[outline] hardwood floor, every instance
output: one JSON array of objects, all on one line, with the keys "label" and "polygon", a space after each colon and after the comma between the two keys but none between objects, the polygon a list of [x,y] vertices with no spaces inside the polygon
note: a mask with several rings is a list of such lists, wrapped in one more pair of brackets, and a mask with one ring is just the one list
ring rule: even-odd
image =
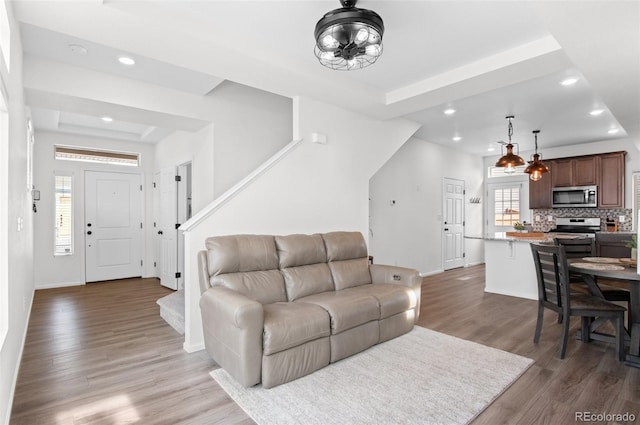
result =
[{"label": "hardwood floor", "polygon": [[[188,354],[182,350],[183,338],[161,319],[155,300],[171,292],[160,286],[156,279],[131,279],[84,286],[36,291],[13,407],[11,425],[128,424],[180,424],[253,423],[208,374],[216,365],[205,352]],[[628,412],[640,419],[640,369],[631,368],[616,362],[613,346],[596,342],[585,344],[571,339],[565,360],[558,359],[560,327],[551,313],[546,316],[540,344],[532,343],[537,307],[534,301],[484,293],[484,266],[474,266],[424,278],[422,308],[419,324],[428,328],[531,358],[536,362],[526,373],[475,420],[473,424],[556,424],[575,423],[575,412],[621,414]],[[573,329],[578,330],[578,321],[572,323]]]}]

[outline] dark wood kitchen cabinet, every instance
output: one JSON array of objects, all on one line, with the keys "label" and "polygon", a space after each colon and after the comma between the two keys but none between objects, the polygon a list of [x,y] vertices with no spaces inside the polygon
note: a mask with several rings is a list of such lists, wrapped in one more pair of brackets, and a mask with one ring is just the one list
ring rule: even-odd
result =
[{"label": "dark wood kitchen cabinet", "polygon": [[[551,196],[552,180],[551,172],[543,174],[541,180],[536,182],[529,180],[529,209],[547,209],[551,208],[552,202]],[[550,161],[542,161],[549,169],[550,167]]]},{"label": "dark wood kitchen cabinet", "polygon": [[598,156],[588,156],[584,157],[578,157],[573,160],[574,176],[574,180],[575,186],[580,186],[597,185],[598,177]]},{"label": "dark wood kitchen cabinet", "polygon": [[569,159],[557,159],[551,160],[551,165],[550,169],[551,173],[551,187],[561,187],[574,186],[573,182],[574,178],[574,169],[572,165],[572,159],[568,158]]},{"label": "dark wood kitchen cabinet", "polygon": [[624,208],[624,189],[625,167],[625,152],[612,152],[614,153],[603,154],[598,156],[599,164],[598,201],[598,208]]},{"label": "dark wood kitchen cabinet", "polygon": [[581,186],[596,185],[598,178],[598,155],[587,156],[561,159],[555,159],[551,161],[552,179],[552,187],[560,187]]},{"label": "dark wood kitchen cabinet", "polygon": [[612,152],[612,153],[546,160],[544,164],[549,167],[550,172],[543,175],[542,179],[537,182],[529,181],[529,208],[534,209],[552,209],[552,187],[587,186],[595,185],[598,189],[598,208],[624,208],[625,152]]}]

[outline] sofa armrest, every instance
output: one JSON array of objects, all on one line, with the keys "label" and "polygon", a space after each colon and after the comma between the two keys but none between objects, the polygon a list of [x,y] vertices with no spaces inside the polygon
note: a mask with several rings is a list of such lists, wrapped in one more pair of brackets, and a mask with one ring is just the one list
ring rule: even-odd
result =
[{"label": "sofa armrest", "polygon": [[200,303],[205,343],[208,352],[215,361],[246,388],[261,382],[262,344],[264,313],[262,304],[228,288],[220,287],[211,287],[202,294]]},{"label": "sofa armrest", "polygon": [[421,304],[421,292],[422,278],[417,270],[413,269],[394,266],[373,264],[369,266],[372,282],[372,284],[396,284],[405,286],[412,289],[416,299],[415,320],[417,321],[419,317]]},{"label": "sofa armrest", "polygon": [[201,295],[212,286],[210,286],[209,277],[207,263],[207,250],[203,250],[198,252],[197,258],[198,264],[198,278],[199,286]]},{"label": "sofa armrest", "polygon": [[373,264],[369,266],[372,282],[374,284],[379,283],[394,284],[398,284],[414,288],[415,285],[421,285],[422,279],[419,275],[418,271],[414,269],[385,265]]}]

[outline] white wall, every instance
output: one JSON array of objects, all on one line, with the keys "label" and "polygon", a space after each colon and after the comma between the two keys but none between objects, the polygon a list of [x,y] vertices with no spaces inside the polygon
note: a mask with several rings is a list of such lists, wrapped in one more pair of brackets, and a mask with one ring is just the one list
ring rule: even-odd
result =
[{"label": "white wall", "polygon": [[156,145],[154,150],[155,160],[155,172],[167,167],[175,167],[188,162],[192,162],[192,206],[193,212],[197,212],[214,199],[214,123],[195,133],[179,131],[172,134]]},{"label": "white wall", "polygon": [[[209,236],[240,233],[279,234],[324,232],[336,230],[353,230],[368,234],[368,193],[369,179],[384,163],[418,128],[417,124],[404,120],[379,121],[310,99],[302,98],[294,101],[294,138],[304,137],[305,140],[272,168],[193,229],[185,233],[186,247],[186,323],[185,350],[192,351],[203,348],[202,331],[198,302],[199,295],[196,259],[197,252],[204,248],[204,240]],[[310,134],[316,132],[327,135],[327,145],[309,143]]]},{"label": "white wall", "polygon": [[[10,73],[0,54],[0,70],[8,98],[9,124],[9,136],[8,145],[3,146],[4,153],[8,154],[8,165],[1,176],[8,177],[8,181],[3,183],[0,190],[0,201],[7,206],[7,215],[2,225],[6,227],[6,239],[1,241],[0,255],[2,255],[4,265],[0,271],[8,283],[8,331],[0,352],[0,423],[8,423],[16,380],[33,296],[33,215],[31,211],[31,195],[27,188],[27,140],[25,108],[22,85],[22,49],[18,24],[13,18],[10,3],[6,2],[10,17],[11,40]],[[22,228],[18,227],[18,221],[23,223]]]},{"label": "white wall", "polygon": [[[154,276],[153,265],[152,190],[154,159],[153,145],[47,132],[36,131],[34,155],[34,184],[41,194],[41,199],[37,204],[38,211],[35,216],[35,229],[36,241],[34,249],[35,271],[35,287],[43,288],[85,284],[85,247],[84,198],[84,171],[89,170],[141,173],[144,192],[144,222],[145,234],[143,246],[144,252],[144,260],[143,277]],[[69,256],[53,256],[55,203],[54,194],[54,172],[64,172],[73,174],[74,232],[74,254]],[[137,168],[128,166],[106,165],[72,161],[54,160],[54,148],[56,144],[141,153],[141,165]]]},{"label": "white wall", "polygon": [[211,102],[212,120],[215,124],[215,142],[213,167],[214,179],[214,198],[219,196],[247,175],[292,140],[292,99],[232,82],[225,81],[214,89],[209,96]]},{"label": "white wall", "polygon": [[155,170],[176,166],[192,160],[193,200],[193,213],[197,212],[242,179],[269,158],[292,139],[292,99],[225,80],[207,96],[207,112],[212,124],[195,133],[181,131],[174,133],[157,144],[155,155]]},{"label": "white wall", "polygon": [[[469,204],[469,197],[481,197],[484,177],[482,158],[412,137],[370,180],[370,254],[374,256],[375,263],[403,266],[414,268],[427,275],[443,271],[442,245],[443,211],[442,205],[443,201],[442,186],[444,176],[465,181],[466,194],[464,207],[466,223],[465,235],[481,235],[483,214],[482,204]],[[481,241],[465,239],[465,264],[476,264],[483,261],[483,246]],[[392,207],[391,200],[397,201]]]}]

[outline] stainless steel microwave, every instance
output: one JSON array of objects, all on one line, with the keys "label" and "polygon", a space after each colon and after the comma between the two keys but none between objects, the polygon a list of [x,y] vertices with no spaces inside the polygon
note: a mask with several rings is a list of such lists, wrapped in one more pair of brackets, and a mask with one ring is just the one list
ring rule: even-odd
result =
[{"label": "stainless steel microwave", "polygon": [[557,187],[552,189],[552,208],[565,208],[588,207],[597,207],[597,186],[577,186],[575,187]]}]

